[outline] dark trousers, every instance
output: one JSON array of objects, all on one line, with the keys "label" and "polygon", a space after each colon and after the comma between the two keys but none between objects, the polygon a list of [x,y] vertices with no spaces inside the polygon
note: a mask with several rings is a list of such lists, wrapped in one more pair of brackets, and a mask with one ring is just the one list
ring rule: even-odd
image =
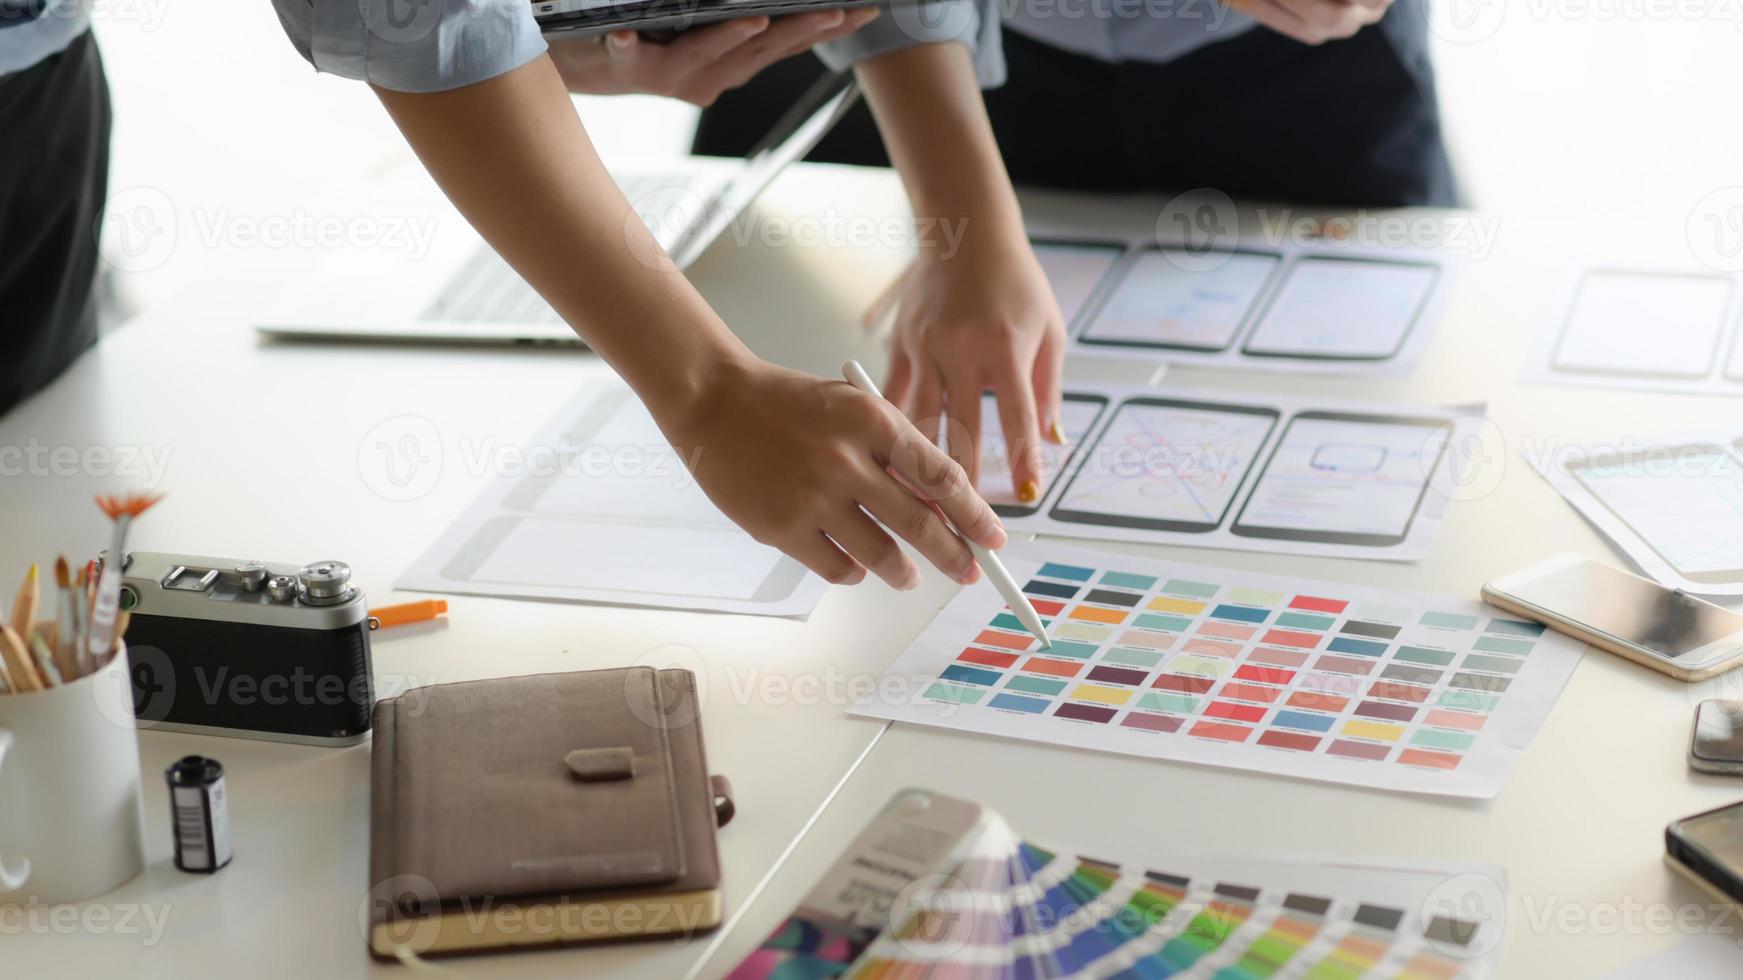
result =
[{"label": "dark trousers", "polygon": [[96,312],[93,292],[100,220],[106,195],[111,116],[108,89],[97,47],[88,32],[65,50],[25,70],[0,77],[0,414],[52,380],[96,341]]},{"label": "dark trousers", "polygon": [[[985,93],[988,112],[1010,174],[1018,184],[1104,192],[1173,192],[1211,186],[1238,197],[1339,206],[1455,205],[1457,193],[1445,150],[1421,10],[1399,3],[1383,21],[1346,40],[1308,47],[1262,27],[1203,47],[1167,64],[1112,64],[1065,52],[1006,29],[1004,36],[1009,81]],[[694,142],[695,153],[741,156],[824,68],[807,55],[778,64],[704,111]],[[807,157],[826,162],[888,165],[871,115],[862,104]]]}]

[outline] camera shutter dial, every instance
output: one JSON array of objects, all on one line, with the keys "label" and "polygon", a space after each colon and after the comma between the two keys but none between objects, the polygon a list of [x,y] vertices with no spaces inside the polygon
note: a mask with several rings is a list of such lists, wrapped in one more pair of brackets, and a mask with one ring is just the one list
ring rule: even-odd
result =
[{"label": "camera shutter dial", "polygon": [[350,598],[353,590],[348,586],[352,571],[345,562],[328,560],[311,563],[302,568],[300,575],[303,600],[313,605],[337,604]]}]

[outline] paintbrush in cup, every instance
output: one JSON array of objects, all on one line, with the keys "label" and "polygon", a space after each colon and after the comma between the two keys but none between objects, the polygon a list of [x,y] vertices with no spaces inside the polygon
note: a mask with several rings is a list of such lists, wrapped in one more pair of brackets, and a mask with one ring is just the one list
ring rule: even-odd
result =
[{"label": "paintbrush in cup", "polygon": [[27,642],[41,678],[46,682],[45,686],[57,686],[76,678],[60,671],[56,665],[52,653],[41,634],[32,634]]},{"label": "paintbrush in cup", "polygon": [[115,644],[125,555],[126,533],[131,522],[160,499],[160,495],[130,494],[122,497],[97,497],[97,503],[114,523],[111,541],[99,578],[96,596],[90,617],[90,628],[84,658],[90,670],[96,670],[110,654]]},{"label": "paintbrush in cup", "polygon": [[78,602],[75,596],[73,577],[66,556],[59,556],[55,565],[55,573],[57,610],[55,640],[51,648],[53,665],[62,678],[72,678],[79,675],[76,642],[79,618]]}]

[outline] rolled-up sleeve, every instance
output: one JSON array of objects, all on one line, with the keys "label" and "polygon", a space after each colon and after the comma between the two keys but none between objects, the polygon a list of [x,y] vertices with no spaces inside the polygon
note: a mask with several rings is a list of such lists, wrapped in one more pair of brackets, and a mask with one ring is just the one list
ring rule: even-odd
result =
[{"label": "rolled-up sleeve", "polygon": [[972,52],[978,81],[983,88],[996,87],[1004,82],[1006,74],[1000,31],[1000,16],[996,0],[898,0],[894,7],[886,7],[878,18],[847,37],[818,47],[817,54],[832,70],[846,70],[860,60],[917,45],[955,41],[966,44]]},{"label": "rolled-up sleeve", "polygon": [[272,0],[282,24],[297,51],[318,70],[404,92],[431,92],[461,87],[511,71],[533,60],[547,49],[526,0]]}]

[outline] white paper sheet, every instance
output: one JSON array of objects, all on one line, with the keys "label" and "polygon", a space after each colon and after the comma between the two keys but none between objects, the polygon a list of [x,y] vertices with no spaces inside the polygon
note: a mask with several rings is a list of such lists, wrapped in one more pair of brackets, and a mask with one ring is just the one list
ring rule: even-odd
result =
[{"label": "white paper sheet", "polygon": [[1743,283],[1735,277],[1696,272],[1603,268],[1583,269],[1569,275],[1552,304],[1533,346],[1521,379],[1527,382],[1667,391],[1683,393],[1743,395],[1743,347],[1739,335],[1743,297]]},{"label": "white paper sheet", "polygon": [[827,584],[775,549],[757,543],[720,513],[696,484],[632,391],[618,382],[600,382],[584,387],[561,412],[526,444],[523,462],[502,473],[401,577],[395,588],[419,591],[792,616],[809,615]]},{"label": "white paper sheet", "polygon": [[1011,544],[1002,558],[1048,621],[1055,642],[1049,651],[1021,628],[989,582],[964,588],[879,680],[879,692],[906,692],[854,710],[856,714],[1090,749],[1402,791],[1473,797],[1496,796],[1514,762],[1537,732],[1581,657],[1582,644],[1470,601],[1125,557],[1040,543]]},{"label": "white paper sheet", "polygon": [[1567,446],[1551,454],[1528,455],[1528,461],[1559,493],[1631,559],[1642,572],[1662,584],[1696,594],[1720,597],[1743,596],[1743,425],[1666,435],[1624,438],[1602,445]]},{"label": "white paper sheet", "polygon": [[1142,241],[1128,242],[1124,256],[1103,266],[1104,279],[1087,290],[1083,280],[1096,267],[1090,256],[1107,256],[1107,243],[1093,244],[1086,231],[1036,237],[1036,251],[1066,313],[1073,357],[1151,361],[1267,371],[1380,375],[1406,374],[1428,344],[1464,263],[1455,254],[1430,249],[1358,247],[1338,242],[1269,244],[1255,235],[1222,252],[1204,253]]},{"label": "white paper sheet", "polygon": [[1042,446],[1047,478],[1039,500],[1026,506],[1015,502],[997,416],[983,408],[980,489],[1012,530],[1081,538],[1185,545],[1225,549],[1405,561],[1426,556],[1450,500],[1446,493],[1481,420],[1482,407],[1432,408],[1336,403],[1178,388],[1164,389],[1070,383],[1065,388],[1070,447]]}]

